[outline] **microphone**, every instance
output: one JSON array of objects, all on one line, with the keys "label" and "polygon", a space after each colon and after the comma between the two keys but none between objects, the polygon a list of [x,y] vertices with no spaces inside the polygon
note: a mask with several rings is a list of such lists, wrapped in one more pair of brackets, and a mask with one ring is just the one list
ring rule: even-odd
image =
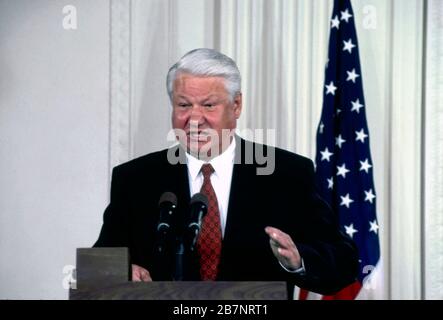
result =
[{"label": "microphone", "polygon": [[172,218],[176,210],[177,204],[177,198],[175,194],[170,192],[164,192],[161,196],[159,202],[159,208],[160,214],[158,223],[157,228],[157,236],[158,240],[157,251],[160,252],[164,251],[165,242],[171,228],[170,223],[171,225]]},{"label": "microphone", "polygon": [[187,244],[190,251],[194,251],[195,247],[201,227],[201,222],[204,216],[207,212],[208,206],[208,199],[204,194],[200,193],[196,193],[191,199],[190,204],[190,210],[189,223],[187,227]]}]

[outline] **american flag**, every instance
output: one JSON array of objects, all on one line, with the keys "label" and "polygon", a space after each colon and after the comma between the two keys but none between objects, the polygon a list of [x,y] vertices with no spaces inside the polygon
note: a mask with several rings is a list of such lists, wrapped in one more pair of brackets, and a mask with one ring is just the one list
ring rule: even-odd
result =
[{"label": "american flag", "polygon": [[346,234],[354,240],[359,249],[360,269],[357,282],[344,289],[334,296],[323,296],[323,299],[355,299],[365,280],[380,260],[379,229],[376,213],[376,196],[373,179],[373,165],[370,151],[369,134],[365,112],[365,104],[356,30],[354,22],[354,14],[349,0],[334,0],[334,6],[330,26],[330,34],[327,65],[326,63],[322,114],[317,133],[316,176],[321,195],[327,201],[338,216],[340,227]]}]

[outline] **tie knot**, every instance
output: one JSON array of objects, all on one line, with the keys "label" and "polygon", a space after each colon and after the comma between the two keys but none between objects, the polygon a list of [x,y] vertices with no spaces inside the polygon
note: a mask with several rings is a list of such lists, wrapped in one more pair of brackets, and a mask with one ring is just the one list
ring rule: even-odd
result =
[{"label": "tie knot", "polygon": [[214,170],[211,164],[207,163],[209,164],[203,164],[201,168],[201,172],[202,172],[204,179],[209,178],[214,171]]}]

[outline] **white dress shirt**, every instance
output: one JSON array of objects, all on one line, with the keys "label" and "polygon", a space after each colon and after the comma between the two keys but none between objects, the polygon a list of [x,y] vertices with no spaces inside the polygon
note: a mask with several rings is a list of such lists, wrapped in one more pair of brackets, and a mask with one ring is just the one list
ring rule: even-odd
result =
[{"label": "white dress shirt", "polygon": [[217,198],[221,221],[222,237],[224,237],[225,228],[226,224],[232,176],[232,174],[235,156],[235,149],[236,143],[234,138],[227,149],[222,153],[208,162],[198,159],[191,155],[186,153],[189,182],[191,197],[200,191],[203,183],[203,175],[200,170],[203,164],[208,163],[212,165],[214,172],[211,176],[211,183],[216,194]]}]

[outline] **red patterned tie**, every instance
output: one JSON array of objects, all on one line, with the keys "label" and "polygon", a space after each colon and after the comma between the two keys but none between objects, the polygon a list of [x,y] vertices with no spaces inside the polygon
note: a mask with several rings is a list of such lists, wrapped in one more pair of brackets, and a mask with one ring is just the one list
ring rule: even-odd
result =
[{"label": "red patterned tie", "polygon": [[216,280],[220,258],[222,237],[219,211],[217,198],[211,183],[210,177],[214,170],[210,164],[204,164],[201,169],[204,179],[202,187],[200,192],[206,195],[208,199],[208,209],[207,213],[203,218],[201,231],[197,243],[197,248],[200,255],[200,274],[202,280]]}]

